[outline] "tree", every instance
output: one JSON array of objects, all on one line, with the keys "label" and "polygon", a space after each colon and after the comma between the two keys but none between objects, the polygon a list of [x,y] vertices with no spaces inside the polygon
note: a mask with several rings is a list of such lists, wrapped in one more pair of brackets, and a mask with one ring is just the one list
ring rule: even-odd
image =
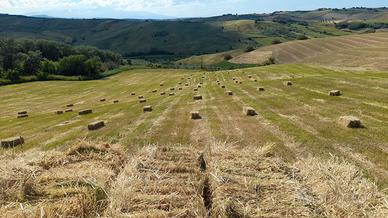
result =
[{"label": "tree", "polygon": [[41,71],[48,74],[57,74],[58,72],[58,63],[56,62],[45,59],[45,60],[42,61]]},{"label": "tree", "polygon": [[2,58],[2,66],[3,70],[8,71],[6,70],[14,69],[16,64],[16,56],[18,52],[18,46],[16,42],[14,40],[10,39],[7,39],[1,43],[0,50],[0,55]]},{"label": "tree", "polygon": [[84,75],[88,77],[89,78],[97,78],[99,73],[101,72],[102,67],[102,63],[100,59],[96,57],[92,57],[94,58],[89,59],[84,63],[85,65],[85,70]]},{"label": "tree", "polygon": [[20,76],[18,72],[16,70],[10,69],[12,70],[7,70],[5,73],[5,78],[11,81],[12,82],[16,82],[20,80]]},{"label": "tree", "polygon": [[41,52],[39,51],[30,51],[27,53],[27,57],[23,64],[23,68],[22,70],[24,75],[34,75],[40,70],[41,64],[41,58],[42,60]]},{"label": "tree", "polygon": [[61,74],[69,76],[78,75],[83,75],[83,74],[85,71],[85,63],[86,57],[83,55],[71,55],[60,60],[59,65],[59,70]]}]

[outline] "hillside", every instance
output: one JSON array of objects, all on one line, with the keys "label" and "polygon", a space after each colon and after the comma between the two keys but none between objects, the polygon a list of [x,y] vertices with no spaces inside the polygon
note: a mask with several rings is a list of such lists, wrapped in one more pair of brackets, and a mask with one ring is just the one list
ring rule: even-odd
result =
[{"label": "hillside", "polygon": [[232,63],[244,63],[249,64],[260,63],[262,55],[271,52],[273,57],[277,63],[302,63],[319,64],[328,66],[347,67],[351,67],[363,69],[377,69],[388,70],[388,65],[386,58],[388,55],[388,33],[376,33],[372,34],[366,34],[337,37],[332,37],[321,39],[315,39],[300,41],[295,41],[264,47],[251,52],[240,55],[231,60]]},{"label": "hillside", "polygon": [[[26,144],[12,148],[0,148],[0,213],[7,217],[39,217],[44,214],[51,218],[55,214],[71,217],[103,216],[108,217],[172,217],[176,216],[193,217],[229,217],[277,217],[281,216],[306,217],[344,217],[351,213],[355,216],[387,217],[386,190],[388,186],[388,151],[387,81],[387,74],[383,72],[364,72],[338,71],[303,65],[273,65],[264,67],[213,73],[201,71],[158,69],[142,69],[128,71],[103,80],[71,82],[57,81],[28,83],[0,87],[0,139],[21,135]],[[353,129],[344,127],[337,120],[346,114],[360,117],[365,128]],[[90,132],[87,124],[100,120],[104,121],[106,126]],[[259,115],[248,116],[242,112],[245,106],[253,107]],[[344,95],[336,97],[329,96],[327,92],[338,88]],[[191,120],[190,111],[198,111],[202,119]],[[27,110],[28,118],[16,118],[17,112]],[[79,116],[78,111],[92,108],[92,113]],[[152,112],[142,112],[145,105],[153,106]],[[293,86],[285,86],[284,81],[293,81]],[[146,100],[145,104],[138,101],[141,94]],[[61,114],[53,113],[59,110],[70,110]],[[192,99],[200,93],[202,100]],[[226,94],[227,90],[233,91],[233,95]],[[258,91],[258,87],[264,87],[265,91]]]},{"label": "hillside", "polygon": [[266,46],[278,41],[283,42],[297,39],[301,37],[314,38],[320,38],[330,36],[338,36],[350,34],[357,31],[336,28],[333,22],[360,20],[366,20],[372,22],[385,22],[388,13],[387,9],[349,9],[343,10],[324,9],[313,11],[279,12],[268,14],[226,15],[218,17],[170,20],[126,20],[104,19],[62,19],[4,15],[0,15],[0,37],[25,38],[35,38],[59,41],[74,45],[91,45],[103,49],[108,49],[120,53],[125,56],[169,56],[177,58],[205,54],[209,54],[238,49],[244,49],[249,46],[256,47]]}]

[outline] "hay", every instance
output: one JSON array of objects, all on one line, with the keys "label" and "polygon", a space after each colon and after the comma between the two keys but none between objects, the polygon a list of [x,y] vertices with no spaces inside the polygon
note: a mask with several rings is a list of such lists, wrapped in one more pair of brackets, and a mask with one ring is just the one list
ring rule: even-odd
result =
[{"label": "hay", "polygon": [[163,87],[165,85],[162,83],[160,83],[160,86]]},{"label": "hay", "polygon": [[169,91],[174,91],[176,89],[173,87],[169,89],[171,90]]},{"label": "hay", "polygon": [[106,100],[107,99],[104,98],[100,99],[100,102],[105,102]]},{"label": "hay", "polygon": [[120,100],[114,100],[113,103],[115,103],[115,104],[120,102],[118,101]]},{"label": "hay", "polygon": [[199,85],[196,87],[200,88],[203,86]]},{"label": "hay", "polygon": [[233,93],[234,92],[230,91],[225,92],[228,94],[226,95],[233,95]]},{"label": "hay", "polygon": [[232,80],[234,81],[238,78],[235,77],[233,77]]},{"label": "hay", "polygon": [[138,99],[144,99],[144,97],[145,96],[142,95],[138,96]]},{"label": "hay", "polygon": [[203,99],[201,95],[196,95],[192,98],[195,100],[202,100]]},{"label": "hay", "polygon": [[243,109],[244,113],[248,116],[254,116],[258,115],[255,110],[254,108],[250,107],[244,107]]},{"label": "hay", "polygon": [[198,91],[198,88],[194,88],[193,91]]},{"label": "hay", "polygon": [[144,103],[148,101],[145,99],[141,99],[140,98],[139,103]]},{"label": "hay", "polygon": [[339,124],[345,127],[350,128],[363,128],[363,126],[360,119],[356,117],[352,116],[343,116],[338,119]]},{"label": "hay", "polygon": [[182,82],[178,82],[178,85],[182,85]]},{"label": "hay", "polygon": [[238,82],[240,81],[235,81],[236,84],[240,83]]},{"label": "hay", "polygon": [[55,112],[55,114],[60,115],[64,113],[62,110],[59,110]]},{"label": "hay", "polygon": [[253,77],[251,75],[247,75],[249,76],[247,77],[251,79]]},{"label": "hay", "polygon": [[68,109],[64,111],[66,112],[65,113],[73,112],[73,109]]},{"label": "hay", "polygon": [[151,91],[153,92],[151,93],[156,93],[158,91],[155,89]]},{"label": "hay", "polygon": [[6,148],[10,148],[20,145],[24,144],[24,138],[20,136],[16,137],[10,138],[2,140],[1,141],[1,147]]},{"label": "hay", "polygon": [[255,82],[258,82],[258,80],[256,79],[252,80]]},{"label": "hay", "polygon": [[133,96],[137,94],[134,92],[131,93],[132,97]]},{"label": "hay", "polygon": [[79,111],[79,115],[84,115],[92,113],[92,110],[91,109],[87,109],[85,110]]},{"label": "hay", "polygon": [[28,116],[28,114],[21,114],[23,115],[18,115],[17,118],[27,118]]},{"label": "hay", "polygon": [[191,114],[191,119],[195,120],[199,119],[203,119],[202,118],[200,114],[199,111],[192,111]]},{"label": "hay", "polygon": [[260,87],[259,86],[258,91],[262,92],[260,91],[265,91],[265,88],[264,87]]},{"label": "hay", "polygon": [[143,108],[143,112],[152,112],[153,109],[152,106],[144,106]]},{"label": "hay", "polygon": [[169,93],[169,96],[175,96],[175,93],[171,92],[173,93]]},{"label": "hay", "polygon": [[16,114],[20,115],[24,115],[28,113],[27,111],[21,111]]},{"label": "hay", "polygon": [[183,90],[183,88],[181,87],[179,87],[178,90]]},{"label": "hay", "polygon": [[105,126],[105,125],[104,121],[96,121],[94,122],[89,124],[88,126],[88,130],[90,130],[90,131],[99,129]]},{"label": "hay", "polygon": [[244,82],[240,81],[239,84],[242,84]]},{"label": "hay", "polygon": [[139,152],[140,154],[127,164],[122,172],[114,184],[110,194],[110,203],[104,217],[153,217],[157,218],[170,217],[185,217],[189,218],[200,217],[206,217],[206,209],[203,204],[201,196],[202,182],[202,178],[197,159],[197,152],[191,147],[176,145],[170,147],[160,146],[146,146]]},{"label": "hay", "polygon": [[286,81],[285,80],[284,85],[288,86],[292,86],[294,84],[290,81]]},{"label": "hay", "polygon": [[222,85],[221,88],[226,88],[226,86],[224,85]]},{"label": "hay", "polygon": [[329,95],[332,96],[341,96],[342,94],[340,90],[333,90],[329,92]]},{"label": "hay", "polygon": [[162,96],[167,94],[165,93],[167,92],[161,92],[160,95],[162,95]]},{"label": "hay", "polygon": [[66,107],[73,107],[75,105],[73,104],[67,104]]},{"label": "hay", "polygon": [[189,84],[187,83],[185,83],[185,86],[189,86]]},{"label": "hay", "polygon": [[293,175],[294,169],[289,167],[282,161],[272,157],[268,157],[266,148],[259,148],[255,146],[249,147],[239,147],[227,144],[212,145],[211,160],[208,165],[209,177],[208,185],[212,191],[211,217],[227,217],[231,218],[260,217],[326,217],[317,215],[311,205],[310,198],[302,184],[291,178],[289,174]]}]

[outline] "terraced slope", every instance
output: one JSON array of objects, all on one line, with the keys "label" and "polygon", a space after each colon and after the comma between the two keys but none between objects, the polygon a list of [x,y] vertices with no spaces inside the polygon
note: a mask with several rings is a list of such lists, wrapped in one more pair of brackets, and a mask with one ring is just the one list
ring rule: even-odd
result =
[{"label": "terraced slope", "polygon": [[236,63],[242,63],[257,64],[261,63],[261,58],[263,54],[271,52],[277,63],[303,63],[320,64],[329,66],[350,67],[366,69],[375,69],[388,70],[388,64],[386,60],[388,53],[388,33],[376,33],[374,34],[367,34],[325,38],[300,41],[294,41],[276,45],[261,48],[249,53],[243,54],[232,59],[231,62]]},{"label": "terraced slope", "polygon": [[[388,186],[388,128],[386,124],[388,120],[388,76],[385,72],[373,71],[341,71],[303,65],[272,65],[272,66],[231,71],[209,72],[182,70],[131,70],[100,81],[60,82],[40,82],[0,87],[0,139],[22,135],[26,141],[24,145],[11,149],[1,148],[0,183],[8,195],[0,194],[0,212],[30,216],[41,216],[40,211],[54,212],[67,207],[52,207],[47,203],[63,201],[82,206],[66,212],[67,216],[93,216],[97,214],[108,216],[158,217],[173,216],[181,217],[218,216],[318,216],[343,217],[350,213],[360,216],[385,217],[388,213],[385,190]],[[366,128],[350,129],[337,124],[338,117],[351,114],[360,118]],[[104,167],[104,160],[116,160],[116,152],[111,151],[119,145],[125,149],[125,158]],[[106,126],[98,130],[88,132],[86,124],[97,120],[106,120]],[[73,144],[83,144],[85,140],[96,144],[96,148],[74,149]],[[246,116],[243,112],[244,105],[256,108],[257,116]],[[69,103],[74,103],[73,111],[58,115],[53,112],[65,108]],[[51,152],[57,153],[64,161],[56,162],[56,157],[42,163],[41,156],[52,157]],[[339,88],[344,94],[338,97],[328,96],[328,91]],[[29,118],[16,119],[16,112],[27,109]],[[56,168],[69,172],[78,172],[65,176],[61,174],[50,176]],[[190,111],[199,111],[203,119],[194,120],[190,118]],[[78,115],[78,110],[92,108],[94,113],[83,116]],[[106,194],[96,193],[88,187],[100,187]],[[142,108],[146,105],[153,106],[154,111],[145,113]],[[88,163],[102,171],[87,171]],[[148,102],[139,104],[138,95],[143,95]],[[203,100],[193,100],[195,93],[202,95]],[[21,178],[18,173],[27,171],[30,176]],[[292,81],[293,86],[285,86],[284,81]],[[38,186],[29,186],[39,180]],[[226,94],[227,90],[233,91],[233,95]],[[259,91],[257,87],[264,87],[265,91]],[[83,173],[88,180],[81,180]],[[29,210],[18,209],[21,205]],[[36,151],[40,155],[31,157]]]}]

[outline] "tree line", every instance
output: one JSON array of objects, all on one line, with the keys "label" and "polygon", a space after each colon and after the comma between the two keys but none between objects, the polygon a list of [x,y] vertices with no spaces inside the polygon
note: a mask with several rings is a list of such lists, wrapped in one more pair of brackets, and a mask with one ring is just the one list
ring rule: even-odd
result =
[{"label": "tree line", "polygon": [[100,77],[100,73],[105,71],[114,69],[126,63],[120,55],[110,51],[102,50],[89,46],[72,46],[58,42],[43,40],[19,40],[3,38],[0,41],[0,79],[7,80],[11,82],[18,82],[24,76],[33,76],[38,80],[44,80],[48,79],[50,75],[77,76],[88,79],[95,79]]}]

